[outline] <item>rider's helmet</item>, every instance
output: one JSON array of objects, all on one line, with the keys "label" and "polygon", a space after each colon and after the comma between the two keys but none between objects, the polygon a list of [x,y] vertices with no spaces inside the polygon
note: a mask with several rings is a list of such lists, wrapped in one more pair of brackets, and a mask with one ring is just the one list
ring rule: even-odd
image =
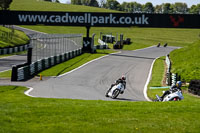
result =
[{"label": "rider's helmet", "polygon": [[126,80],[126,78],[123,74],[121,79],[123,80]]},{"label": "rider's helmet", "polygon": [[176,86],[180,88],[182,86],[182,82],[181,81],[177,81],[176,84]]}]

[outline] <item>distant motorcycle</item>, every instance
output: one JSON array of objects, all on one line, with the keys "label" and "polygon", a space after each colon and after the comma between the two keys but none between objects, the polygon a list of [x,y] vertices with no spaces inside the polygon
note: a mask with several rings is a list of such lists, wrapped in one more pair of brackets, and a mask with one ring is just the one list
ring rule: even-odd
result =
[{"label": "distant motorcycle", "polygon": [[122,83],[118,83],[120,84],[114,85],[111,89],[107,89],[109,90],[107,91],[105,96],[108,97],[113,98],[111,99],[116,99],[119,94],[123,94],[123,93],[125,89],[124,85]]},{"label": "distant motorcycle", "polygon": [[[185,98],[183,97],[182,92],[180,89],[172,89],[174,90],[170,90],[170,94],[166,95],[162,100],[158,95],[156,95],[157,99],[154,101],[163,101],[161,102],[170,101],[179,101]],[[165,92],[164,90],[163,93]]]}]

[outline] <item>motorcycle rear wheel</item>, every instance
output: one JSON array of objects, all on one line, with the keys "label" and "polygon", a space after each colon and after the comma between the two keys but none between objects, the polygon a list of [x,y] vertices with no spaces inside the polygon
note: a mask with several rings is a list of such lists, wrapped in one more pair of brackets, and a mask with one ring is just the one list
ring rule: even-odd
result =
[{"label": "motorcycle rear wheel", "polygon": [[172,101],[180,101],[180,98],[178,97],[176,97],[171,100]]}]

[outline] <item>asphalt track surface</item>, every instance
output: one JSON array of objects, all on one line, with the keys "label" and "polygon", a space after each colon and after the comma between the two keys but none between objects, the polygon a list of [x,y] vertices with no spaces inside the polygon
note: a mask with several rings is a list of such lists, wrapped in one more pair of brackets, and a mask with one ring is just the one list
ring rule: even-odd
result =
[{"label": "asphalt track surface", "polygon": [[0,72],[5,71],[11,69],[13,65],[21,64],[26,62],[27,60],[27,55],[25,54],[21,54],[23,55],[17,55],[6,57],[0,58]]},{"label": "asphalt track surface", "polygon": [[143,90],[144,92],[144,87],[147,81],[148,76],[153,61],[158,57],[166,55],[177,47],[150,47],[145,49],[134,51],[121,51],[121,53],[112,54],[91,62],[76,70],[68,73],[59,77],[53,77],[47,80],[40,82],[31,86],[34,89],[28,94],[35,97],[56,98],[78,99],[89,100],[113,100],[105,97],[105,93],[112,83],[122,75],[125,74],[127,79],[127,86],[125,91],[123,95],[119,95],[117,100],[138,101],[145,101],[147,100],[144,95]]}]

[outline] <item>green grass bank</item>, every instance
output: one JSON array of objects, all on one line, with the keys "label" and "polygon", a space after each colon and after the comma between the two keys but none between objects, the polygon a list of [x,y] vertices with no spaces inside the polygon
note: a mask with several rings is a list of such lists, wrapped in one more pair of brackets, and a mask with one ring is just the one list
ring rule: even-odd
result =
[{"label": "green grass bank", "polygon": [[12,29],[1,26],[0,27],[0,48],[11,47],[17,46],[20,45],[27,44],[29,40],[28,36],[23,32],[16,30],[12,30]]},{"label": "green grass bank", "polygon": [[13,86],[5,86],[0,88],[0,132],[16,132],[25,133],[29,132],[33,133],[38,132],[46,133],[67,132],[94,132],[98,133],[107,132],[117,132],[121,133],[132,132],[139,132],[152,133],[156,132],[160,133],[175,132],[181,133],[190,132],[199,132],[200,130],[199,122],[200,118],[199,112],[200,108],[200,99],[191,96],[187,94],[184,94],[185,100],[178,102],[168,102],[164,103],[160,102],[136,102],[114,101],[97,101],[61,99],[33,98],[27,96],[22,93],[28,88]]},{"label": "green grass bank", "polygon": [[198,41],[197,41],[191,45],[189,45],[186,47],[180,49],[174,50],[174,51],[170,53],[170,57],[172,61],[172,71],[173,73],[177,73],[181,76],[181,80],[183,81],[190,82],[190,80],[195,79],[200,79],[200,45],[200,40]]}]

